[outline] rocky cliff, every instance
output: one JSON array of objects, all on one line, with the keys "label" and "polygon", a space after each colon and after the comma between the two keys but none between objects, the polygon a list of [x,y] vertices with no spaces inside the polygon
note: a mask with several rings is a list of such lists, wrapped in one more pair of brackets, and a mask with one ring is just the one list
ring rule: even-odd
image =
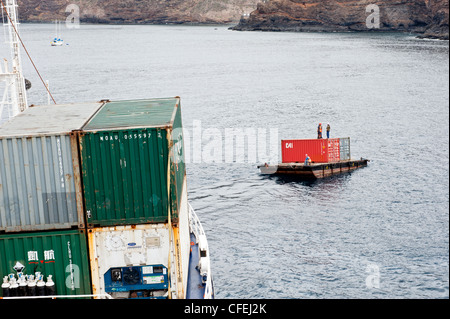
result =
[{"label": "rocky cliff", "polygon": [[103,23],[143,23],[154,24],[177,23],[226,23],[237,22],[243,14],[247,14],[254,10],[259,0],[44,0],[18,0],[19,8],[19,14],[21,21],[28,22],[32,22],[51,21],[56,19],[65,20],[69,13],[64,12],[69,4],[77,4],[80,10],[80,18],[81,22]]},{"label": "rocky cliff", "polygon": [[426,3],[430,13],[431,22],[428,25],[424,35],[426,37],[445,39],[448,40],[449,38],[449,0],[427,0]]},{"label": "rocky cliff", "polygon": [[249,17],[242,18],[239,24],[232,29],[247,31],[251,30],[274,31],[377,31],[400,31],[417,33],[423,36],[444,39],[449,39],[449,0],[362,0],[358,1],[350,0],[267,0],[258,5],[256,10],[251,13]]}]

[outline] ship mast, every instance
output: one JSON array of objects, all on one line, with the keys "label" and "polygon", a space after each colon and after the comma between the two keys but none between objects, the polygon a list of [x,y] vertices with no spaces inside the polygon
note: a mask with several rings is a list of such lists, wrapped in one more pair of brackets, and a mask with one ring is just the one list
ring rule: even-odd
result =
[{"label": "ship mast", "polygon": [[0,63],[0,82],[5,82],[5,87],[3,96],[0,102],[0,125],[22,112],[27,108],[27,101],[25,81],[22,69],[19,37],[17,33],[19,24],[18,17],[16,0],[5,0],[1,2],[1,7],[4,27],[7,31],[5,30],[6,40],[10,47],[10,56],[12,64],[12,68],[6,59],[4,59],[3,67]]}]

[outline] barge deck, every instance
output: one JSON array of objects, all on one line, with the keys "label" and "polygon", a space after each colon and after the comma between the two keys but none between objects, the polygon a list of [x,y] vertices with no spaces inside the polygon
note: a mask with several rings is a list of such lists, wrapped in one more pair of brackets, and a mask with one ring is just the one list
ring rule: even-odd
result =
[{"label": "barge deck", "polygon": [[258,166],[262,174],[281,175],[288,175],[302,179],[310,180],[319,179],[350,172],[362,167],[366,167],[371,160],[361,158],[360,160],[352,160],[335,162],[325,163],[314,163],[306,166],[304,163],[282,163],[275,165],[262,164]]}]

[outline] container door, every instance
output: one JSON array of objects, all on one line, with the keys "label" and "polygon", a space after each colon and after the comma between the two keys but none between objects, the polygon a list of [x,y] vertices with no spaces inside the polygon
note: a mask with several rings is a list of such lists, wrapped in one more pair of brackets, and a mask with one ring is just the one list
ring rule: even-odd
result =
[{"label": "container door", "polygon": [[[162,297],[167,293],[169,286],[169,281],[177,278],[169,278],[169,270],[173,263],[174,257],[170,248],[170,232],[167,224],[158,224],[156,225],[138,225],[94,228],[88,230],[88,237],[92,277],[92,288],[95,294],[102,294],[107,293],[112,294],[114,298],[137,298],[136,293],[141,292],[142,298]],[[159,272],[152,271],[154,267],[160,268]],[[136,274],[132,276],[129,275],[130,271]],[[169,253],[171,255],[169,263]]]},{"label": "container door", "polygon": [[169,157],[169,145],[167,137],[167,131],[163,129],[151,128],[147,129],[138,129],[81,133],[80,144],[82,163],[83,188],[85,200],[88,227],[122,225],[165,222],[168,218],[169,200],[168,179]]}]

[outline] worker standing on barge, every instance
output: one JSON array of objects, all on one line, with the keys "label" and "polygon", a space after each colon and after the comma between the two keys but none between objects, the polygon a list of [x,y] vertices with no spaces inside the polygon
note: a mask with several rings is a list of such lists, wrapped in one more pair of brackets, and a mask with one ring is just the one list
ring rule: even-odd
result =
[{"label": "worker standing on barge", "polygon": [[327,139],[331,138],[330,137],[330,132],[331,128],[329,123],[328,122],[326,130],[327,134]]},{"label": "worker standing on barge", "polygon": [[308,154],[305,154],[305,161],[304,165],[311,165],[312,161],[310,157],[309,158]]},{"label": "worker standing on barge", "polygon": [[318,139],[322,139],[322,125],[323,124],[319,123],[318,130],[317,129],[318,135]]}]

